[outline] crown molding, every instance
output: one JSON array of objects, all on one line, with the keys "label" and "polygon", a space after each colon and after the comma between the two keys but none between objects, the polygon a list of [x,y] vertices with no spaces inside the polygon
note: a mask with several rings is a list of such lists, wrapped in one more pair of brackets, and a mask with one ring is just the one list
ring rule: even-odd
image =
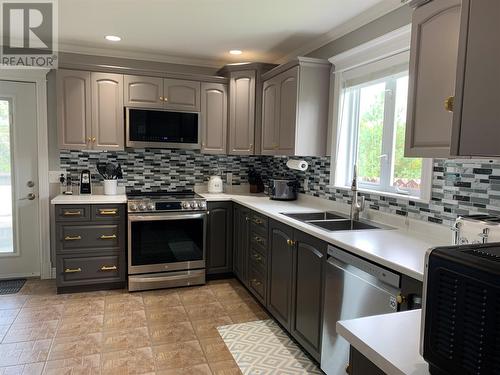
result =
[{"label": "crown molding", "polygon": [[91,47],[72,44],[59,43],[59,52],[63,52],[110,57],[120,58],[141,60],[165,63],[199,66],[203,67],[218,68],[228,63],[229,61],[191,58],[175,56],[164,54],[148,52],[140,52],[128,50]]},{"label": "crown molding", "polygon": [[285,63],[296,58],[298,56],[304,56],[321,47],[381,17],[405,5],[399,0],[384,0],[383,2],[372,7],[342,24],[286,55],[273,62],[279,64]]}]

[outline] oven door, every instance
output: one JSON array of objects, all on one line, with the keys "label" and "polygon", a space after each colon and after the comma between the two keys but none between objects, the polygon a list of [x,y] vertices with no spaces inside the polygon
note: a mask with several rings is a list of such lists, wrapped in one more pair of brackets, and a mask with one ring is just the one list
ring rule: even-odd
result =
[{"label": "oven door", "polygon": [[159,214],[141,215],[130,214],[128,221],[128,268],[129,274],[137,274],[179,270],[201,269],[205,267],[206,225],[206,213],[163,213]]}]

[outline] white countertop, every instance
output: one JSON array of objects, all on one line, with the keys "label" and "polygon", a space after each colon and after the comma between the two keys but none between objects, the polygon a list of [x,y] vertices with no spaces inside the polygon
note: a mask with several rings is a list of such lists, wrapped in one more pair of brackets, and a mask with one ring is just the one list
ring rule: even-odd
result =
[{"label": "white countertop", "polygon": [[393,375],[429,375],[428,365],[419,353],[421,318],[421,310],[407,311],[337,322],[337,332],[343,337],[356,349],[384,372]]},{"label": "white countertop", "polygon": [[82,195],[64,195],[62,194],[57,196],[51,200],[51,204],[107,204],[123,204],[127,202],[127,198],[125,194],[119,195]]},{"label": "white countertop", "polygon": [[[384,222],[375,217],[368,217],[371,220],[395,227],[391,230],[375,229],[360,231],[343,231],[329,232],[283,215],[282,212],[289,213],[323,211],[331,210],[344,213],[349,207],[348,205],[308,196],[301,194],[298,201],[275,201],[262,194],[252,195],[248,193],[240,194],[220,193],[222,194],[199,193],[209,201],[225,201],[230,200],[254,210],[334,245],[418,280],[423,281],[425,254],[429,248],[441,245],[451,244],[447,229],[442,226],[422,222],[415,224],[420,231],[412,230],[405,224],[405,218],[385,214],[393,222]],[[385,216],[383,214],[371,213],[371,215]]]}]

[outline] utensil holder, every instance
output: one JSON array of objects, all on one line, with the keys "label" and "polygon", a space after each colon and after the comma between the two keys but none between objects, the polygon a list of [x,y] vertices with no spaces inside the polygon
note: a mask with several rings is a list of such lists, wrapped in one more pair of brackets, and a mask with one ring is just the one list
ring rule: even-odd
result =
[{"label": "utensil holder", "polygon": [[115,179],[111,180],[104,180],[104,194],[107,195],[116,195],[117,193],[117,180]]}]

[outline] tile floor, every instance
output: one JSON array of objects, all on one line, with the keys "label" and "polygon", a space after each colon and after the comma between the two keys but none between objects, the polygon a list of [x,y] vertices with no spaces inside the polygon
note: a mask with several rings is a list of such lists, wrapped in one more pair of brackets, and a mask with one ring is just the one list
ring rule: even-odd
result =
[{"label": "tile floor", "polygon": [[29,280],[20,292],[14,295],[0,296],[0,375],[23,374],[187,374],[200,374],[228,375],[241,373],[216,329],[219,326],[270,318],[261,307],[236,279],[213,281],[204,286],[132,293],[122,290],[56,295],[54,281]]}]

